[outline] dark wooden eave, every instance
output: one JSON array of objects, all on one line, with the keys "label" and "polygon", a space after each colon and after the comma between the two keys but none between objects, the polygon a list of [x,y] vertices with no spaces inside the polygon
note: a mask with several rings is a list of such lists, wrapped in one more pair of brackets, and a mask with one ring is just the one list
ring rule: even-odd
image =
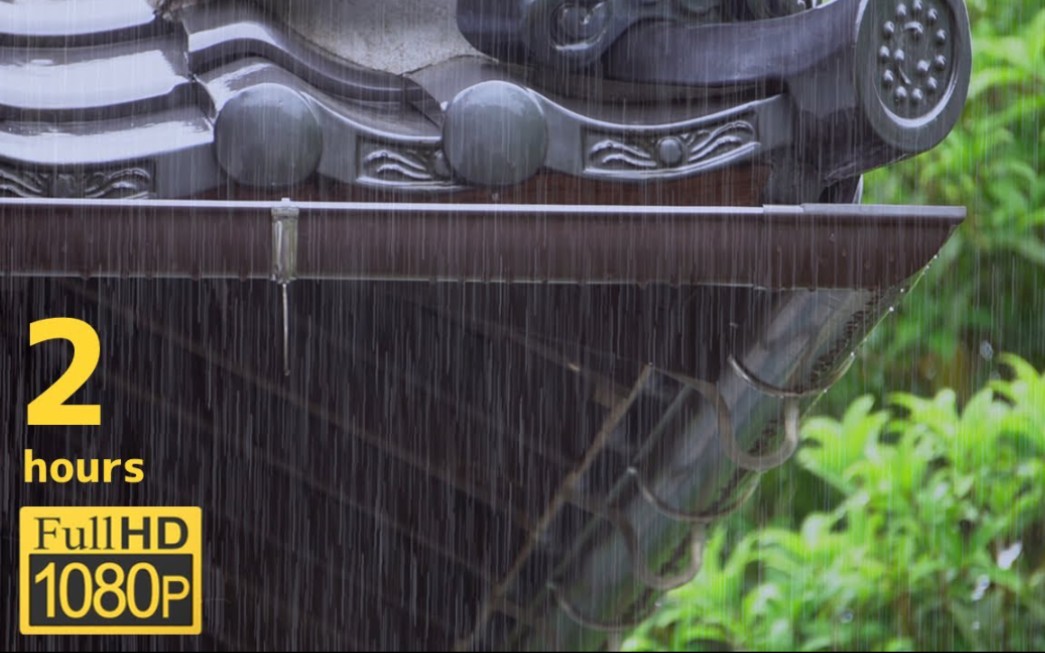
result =
[{"label": "dark wooden eave", "polygon": [[921,270],[964,217],[964,208],[819,204],[815,205],[750,207],[604,206],[382,203],[352,203],[142,200],[109,201],[0,199],[0,229],[5,234],[0,252],[0,275],[97,277],[272,278],[272,210],[293,208],[300,212],[296,279],[407,280],[555,283],[655,283],[741,285],[768,288],[883,288],[898,285]]}]

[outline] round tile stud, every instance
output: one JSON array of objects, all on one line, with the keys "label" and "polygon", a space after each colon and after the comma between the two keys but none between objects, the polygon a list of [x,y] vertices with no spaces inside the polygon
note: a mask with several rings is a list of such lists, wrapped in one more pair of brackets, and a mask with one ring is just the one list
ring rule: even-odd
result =
[{"label": "round tile stud", "polygon": [[227,174],[239,183],[255,187],[276,188],[290,186],[303,182],[317,170],[323,151],[323,131],[308,101],[297,92],[278,84],[262,84],[243,91],[227,102],[221,110],[215,123],[215,150],[218,161]]},{"label": "round tile stud", "polygon": [[963,0],[861,0],[861,10],[858,17],[855,71],[859,110],[873,132],[885,143],[902,153],[920,152],[930,148],[941,141],[959,119],[968,91],[971,74],[971,43],[968,13]]},{"label": "round tile stud", "polygon": [[686,153],[684,143],[678,138],[673,136],[669,136],[661,139],[658,144],[657,149],[657,154],[660,161],[665,165],[669,167],[675,167],[680,165],[684,162]]},{"label": "round tile stud", "polygon": [[490,81],[475,85],[458,94],[447,109],[443,132],[446,158],[457,177],[469,183],[484,186],[502,186],[516,184],[532,177],[544,163],[548,145],[548,132],[542,108],[529,93],[515,84],[499,81]]}]

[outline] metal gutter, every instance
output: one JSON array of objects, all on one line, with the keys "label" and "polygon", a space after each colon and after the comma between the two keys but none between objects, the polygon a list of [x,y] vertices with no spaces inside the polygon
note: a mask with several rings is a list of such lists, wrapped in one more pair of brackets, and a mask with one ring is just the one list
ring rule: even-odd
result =
[{"label": "metal gutter", "polygon": [[14,276],[270,278],[273,270],[271,234],[272,210],[290,205],[299,210],[298,279],[425,280],[548,283],[667,283],[743,285],[768,288],[880,288],[897,284],[924,268],[966,214],[963,208],[816,205],[751,207],[656,207],[394,203],[232,202],[221,201],[0,199],[0,227],[5,235],[0,248],[0,274]]}]

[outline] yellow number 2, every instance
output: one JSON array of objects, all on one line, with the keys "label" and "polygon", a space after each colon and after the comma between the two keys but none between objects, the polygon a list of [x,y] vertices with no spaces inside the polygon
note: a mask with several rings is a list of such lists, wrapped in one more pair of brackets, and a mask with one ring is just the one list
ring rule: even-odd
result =
[{"label": "yellow number 2", "polygon": [[28,425],[33,426],[99,426],[101,422],[101,408],[97,405],[66,405],[66,401],[87,382],[97,367],[100,357],[100,341],[96,331],[88,323],[70,318],[57,318],[33,322],[30,326],[30,346],[35,346],[43,342],[60,339],[73,343],[74,353],[68,369],[51,387],[28,405]]}]

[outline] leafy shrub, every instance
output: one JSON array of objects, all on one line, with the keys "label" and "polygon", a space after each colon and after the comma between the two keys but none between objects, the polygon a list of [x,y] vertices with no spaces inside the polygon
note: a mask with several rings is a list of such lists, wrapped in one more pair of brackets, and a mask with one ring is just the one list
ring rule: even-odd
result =
[{"label": "leafy shrub", "polygon": [[850,377],[823,405],[832,412],[841,411],[854,397],[886,387],[926,393],[950,387],[964,400],[996,370],[995,350],[1016,352],[1037,366],[1045,363],[1045,165],[1042,155],[1045,145],[1045,4],[1040,0],[1018,0],[1003,3],[969,0],[973,31],[974,69],[969,99],[960,123],[942,145],[914,159],[873,172],[866,178],[866,201],[874,203],[962,205],[968,207],[970,217],[946,247],[919,286],[898,306],[898,313],[875,331]]},{"label": "leafy shrub", "polygon": [[[974,70],[969,102],[960,123],[945,142],[929,153],[868,175],[866,202],[968,206],[969,218],[918,285],[871,337],[852,373],[818,405],[820,410],[843,418],[815,417],[804,426],[805,444],[797,462],[767,476],[749,508],[716,528],[706,550],[704,570],[694,583],[668,597],[662,610],[624,643],[627,650],[834,649],[904,650],[1045,650],[1045,378],[1032,368],[1045,366],[1045,87],[1045,6],[1041,0],[968,0],[973,26]],[[891,396],[883,410],[864,394],[883,395],[886,387],[936,396],[929,400],[905,394]],[[1017,351],[1027,360],[994,356],[996,350]],[[1001,381],[1000,362],[1011,368],[1012,381]]]},{"label": "leafy shrub", "polygon": [[996,380],[978,393],[960,411],[954,391],[944,391],[929,400],[902,393],[889,398],[887,408],[876,410],[869,396],[855,401],[840,420],[820,416],[805,423],[798,466],[815,476],[835,500],[828,510],[811,512],[794,528],[770,527],[737,537],[737,527],[716,529],[708,545],[703,572],[694,583],[668,596],[660,612],[625,642],[625,650],[781,650],[1045,650],[1045,376],[1017,357],[1002,357],[1011,371],[1011,380]]}]

